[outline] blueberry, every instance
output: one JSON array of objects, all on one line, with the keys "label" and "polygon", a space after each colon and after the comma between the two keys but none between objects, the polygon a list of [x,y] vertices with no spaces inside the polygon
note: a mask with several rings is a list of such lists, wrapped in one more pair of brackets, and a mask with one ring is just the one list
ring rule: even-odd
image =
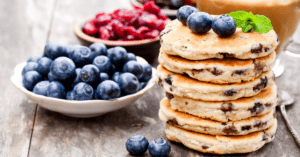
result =
[{"label": "blueberry", "polygon": [[57,58],[57,57],[66,56],[67,56],[67,54],[64,49],[63,46],[56,42],[52,41],[50,42],[49,42],[45,45],[44,52],[44,56],[45,56],[53,60]]},{"label": "blueberry", "polygon": [[128,72],[134,74],[139,80],[143,75],[143,67],[136,61],[130,61],[126,63],[123,68],[123,72]]},{"label": "blueberry", "polygon": [[50,71],[48,74],[48,80],[52,82],[53,81],[58,81],[54,79],[56,78],[54,78],[52,73]]},{"label": "blueberry", "polygon": [[170,146],[168,142],[167,144],[167,141],[163,139],[156,139],[154,140],[150,143],[148,147],[149,153],[151,156],[156,157],[165,157],[169,155],[171,151],[171,147]]},{"label": "blueberry", "polygon": [[115,66],[115,65],[112,64],[111,68],[108,72],[108,75],[112,77],[115,72],[117,72],[117,70]]},{"label": "blueberry", "polygon": [[141,78],[140,79],[141,82],[145,82],[149,81],[152,77],[152,68],[150,64],[141,64],[141,65],[143,68],[143,74]]},{"label": "blueberry", "polygon": [[139,81],[136,76],[132,74],[127,72],[128,73],[125,73],[121,74],[118,80],[118,83],[120,87],[122,92],[126,95],[135,93],[140,89],[140,85]]},{"label": "blueberry", "polygon": [[123,66],[123,65],[125,62],[127,58],[127,52],[125,48],[118,46],[117,47],[111,48],[108,52],[108,58],[110,59],[111,63],[115,65],[116,67],[117,65],[116,69],[117,68],[119,67],[117,66]]},{"label": "blueberry", "polygon": [[107,100],[114,99],[120,97],[121,92],[120,89],[119,85],[113,81],[109,80],[105,80],[107,81],[104,81],[98,85],[96,93],[96,98],[99,99]]},{"label": "blueberry", "polygon": [[50,83],[48,88],[47,95],[49,97],[55,98],[59,98],[64,99],[66,94],[65,91],[65,87],[61,83],[57,81],[54,81]]},{"label": "blueberry", "polygon": [[80,82],[81,82],[80,76],[81,68],[76,68],[75,73],[75,78],[72,83],[72,87],[73,87]]},{"label": "blueberry", "polygon": [[27,61],[28,62],[36,62],[36,63],[43,57],[40,55],[34,55],[30,57]]},{"label": "blueberry", "polygon": [[38,64],[37,71],[43,76],[47,76],[50,71],[50,67],[53,61],[53,60],[47,57],[43,57],[36,63]]},{"label": "blueberry", "polygon": [[136,135],[132,136],[127,140],[126,144],[126,148],[129,153],[131,154],[129,155],[137,156],[141,156],[147,151],[149,143],[147,139],[142,135]]},{"label": "blueberry", "polygon": [[22,81],[23,85],[27,90],[32,91],[34,87],[38,82],[42,81],[42,76],[36,71],[30,71],[28,72],[24,75],[23,76]]},{"label": "blueberry", "polygon": [[96,66],[92,64],[88,64],[88,65],[83,66],[80,72],[80,77],[81,81],[88,83],[92,85],[96,84],[94,83],[99,83],[101,78],[100,77],[100,71]]},{"label": "blueberry", "polygon": [[93,64],[98,67],[101,72],[106,72],[106,73],[110,70],[112,65],[109,58],[105,56],[98,56],[93,60]]},{"label": "blueberry", "polygon": [[171,4],[174,8],[178,8],[183,5],[183,1],[181,0],[170,0]]},{"label": "blueberry", "polygon": [[66,95],[66,99],[69,100],[75,100],[74,93],[73,89],[72,91],[68,91]]},{"label": "blueberry", "polygon": [[35,85],[33,89],[33,93],[40,95],[47,96],[47,93],[50,82],[48,81],[41,81],[39,82]]},{"label": "blueberry", "polygon": [[106,80],[109,80],[109,75],[106,73],[100,73],[100,78],[101,78],[100,82],[102,82]]},{"label": "blueberry", "polygon": [[92,53],[93,58],[98,57],[96,56],[105,55],[106,57],[107,53],[107,48],[104,44],[100,43],[94,43],[88,47],[90,48],[90,49]]},{"label": "blueberry", "polygon": [[77,100],[90,100],[92,99],[94,94],[94,90],[92,86],[86,83],[82,82],[81,82],[76,85],[75,86],[73,90],[74,92],[74,99]]},{"label": "blueberry", "polygon": [[133,60],[133,61],[137,61],[135,54],[131,53],[127,53],[126,63],[127,62]]},{"label": "blueberry", "polygon": [[72,55],[76,47],[80,47],[80,45],[65,45],[64,48],[67,55],[70,59],[72,59]]},{"label": "blueberry", "polygon": [[194,33],[199,34],[204,34],[208,32],[211,29],[212,25],[213,18],[207,13],[203,12],[197,12],[190,15],[187,20],[187,24],[188,26]]},{"label": "blueberry", "polygon": [[87,64],[91,64],[93,62],[93,58],[91,50],[88,47],[84,46],[76,46],[72,54],[71,58],[74,62],[77,65],[75,66],[81,67]]},{"label": "blueberry", "polygon": [[148,82],[141,82],[140,85],[140,90],[141,90],[146,87]]},{"label": "blueberry", "polygon": [[73,78],[74,78],[75,74],[75,67],[76,69],[74,62],[70,59],[66,57],[60,57],[56,59],[52,62],[52,63],[50,67],[50,72],[53,74],[53,78],[60,81],[67,80]]},{"label": "blueberry", "polygon": [[183,6],[179,8],[177,14],[177,18],[182,24],[187,25],[187,20],[190,15],[195,12],[198,12],[196,8],[189,6]]},{"label": "blueberry", "polygon": [[23,75],[30,71],[37,71],[38,64],[35,62],[28,62],[24,67],[22,71],[22,75]]},{"label": "blueberry", "polygon": [[235,33],[236,29],[236,22],[233,18],[228,15],[220,15],[216,17],[215,17],[213,21],[212,26],[213,31],[221,37],[229,37],[233,35]]},{"label": "blueberry", "polygon": [[122,73],[118,72],[115,72],[113,76],[112,75],[112,80],[116,82],[118,82],[119,78]]}]

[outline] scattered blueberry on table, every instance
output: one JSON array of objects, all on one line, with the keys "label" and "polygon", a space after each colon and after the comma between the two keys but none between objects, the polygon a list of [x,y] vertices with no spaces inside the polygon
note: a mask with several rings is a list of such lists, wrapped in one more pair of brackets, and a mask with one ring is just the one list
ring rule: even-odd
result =
[{"label": "scattered blueberry on table", "polygon": [[131,136],[127,141],[126,144],[126,148],[130,155],[135,156],[140,156],[142,155],[147,151],[149,143],[147,139],[142,135],[133,135],[135,136]]},{"label": "scattered blueberry on table", "polygon": [[162,139],[156,139],[154,140],[150,143],[148,147],[149,153],[151,156],[156,157],[165,157],[169,155],[171,151],[171,148],[169,144],[166,140]]},{"label": "scattered blueberry on table", "polygon": [[127,53],[126,49],[119,46],[107,49],[105,45],[100,43],[95,43],[88,47],[77,45],[62,45],[54,41],[46,43],[43,55],[33,55],[28,60],[22,71],[22,83],[25,88],[33,93],[49,97],[56,98],[79,101],[96,99],[105,100],[115,99],[124,96],[135,93],[144,88],[152,76],[152,69],[151,65],[138,63],[136,57],[133,53]]}]

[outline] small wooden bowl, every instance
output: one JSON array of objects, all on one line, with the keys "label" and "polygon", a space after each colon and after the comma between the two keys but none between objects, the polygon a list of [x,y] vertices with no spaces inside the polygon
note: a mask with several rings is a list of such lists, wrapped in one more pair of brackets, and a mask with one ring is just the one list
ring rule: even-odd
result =
[{"label": "small wooden bowl", "polygon": [[104,40],[90,36],[84,33],[82,30],[83,25],[86,20],[84,20],[75,25],[74,30],[74,32],[78,38],[79,38],[82,45],[88,46],[92,44],[93,43],[101,43],[105,44],[108,48],[117,46],[121,46],[125,48],[128,52],[131,52],[138,56],[140,56],[147,60],[150,64],[152,64],[156,62],[159,53],[160,45],[159,37],[158,37],[154,39],[149,39],[130,41],[120,41]]}]

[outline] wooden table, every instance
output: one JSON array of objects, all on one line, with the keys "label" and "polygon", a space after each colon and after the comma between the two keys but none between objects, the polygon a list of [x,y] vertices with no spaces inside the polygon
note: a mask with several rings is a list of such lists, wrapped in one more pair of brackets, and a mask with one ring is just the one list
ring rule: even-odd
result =
[{"label": "wooden table", "polygon": [[[26,61],[29,56],[36,54],[42,54],[45,43],[50,40],[53,40],[63,44],[78,44],[79,42],[73,32],[73,26],[78,22],[99,12],[103,11],[110,12],[118,8],[130,8],[131,6],[127,0],[66,0],[62,1],[54,0],[2,0],[0,4],[0,30],[1,34],[0,39],[0,98],[1,102],[0,109],[0,157],[23,157],[27,156],[36,157],[48,156],[55,157],[70,157],[79,156],[104,157],[108,156],[117,157],[129,156],[126,150],[125,145],[126,140],[131,136],[137,134],[142,134],[150,141],[157,138],[162,138],[166,139],[164,132],[164,125],[158,118],[159,101],[164,97],[164,90],[157,85],[153,88],[134,104],[115,112],[109,113],[100,117],[86,119],[72,118],[44,109],[30,101],[17,89],[10,83],[10,77],[13,73],[13,69],[15,65],[21,62]],[[287,111],[292,123],[296,130],[300,130],[299,120],[300,110],[298,106],[300,103],[300,70],[300,58],[293,58],[281,53],[280,57],[285,65],[286,69],[285,73],[276,80],[279,90],[287,90],[296,96],[297,102],[292,106],[288,107]],[[300,150],[295,143],[291,135],[286,128],[279,112],[277,114],[279,126],[276,138],[272,143],[268,144],[256,152],[242,155],[233,155],[236,156],[271,156],[275,157],[288,156],[299,156]],[[182,144],[178,144],[171,142],[172,151],[170,156],[186,157],[189,156],[216,156],[199,153],[186,148]],[[150,156],[147,151],[146,156]]]}]

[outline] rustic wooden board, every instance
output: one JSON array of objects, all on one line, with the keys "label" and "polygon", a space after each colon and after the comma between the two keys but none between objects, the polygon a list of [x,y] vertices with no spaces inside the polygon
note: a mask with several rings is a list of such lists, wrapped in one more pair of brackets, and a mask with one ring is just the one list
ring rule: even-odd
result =
[{"label": "rustic wooden board", "polygon": [[[44,156],[56,157],[57,156],[67,157],[72,156],[89,156],[118,157],[129,156],[126,150],[125,145],[126,140],[131,136],[137,134],[142,134],[150,141],[157,138],[162,138],[166,139],[164,132],[164,124],[158,119],[159,102],[164,96],[164,90],[160,87],[156,85],[138,101],[131,105],[118,111],[112,112],[100,117],[83,119],[67,117],[67,116],[38,107],[32,138],[29,156],[37,157]],[[73,28],[76,23],[88,17],[94,16],[97,12],[104,11],[110,12],[120,7],[125,8],[130,7],[130,2],[123,0],[103,0],[93,1],[76,0],[72,1],[57,1],[53,23],[51,29],[50,40],[58,41],[63,44],[76,44],[80,43],[73,32]],[[299,149],[294,142],[292,137],[287,130],[278,111],[277,115],[279,122],[279,126],[277,136],[273,143],[268,144],[258,151],[253,153],[233,155],[224,155],[227,156],[272,156],[276,157],[287,156],[296,156],[300,153]],[[300,74],[295,70],[300,68],[299,59],[291,58],[283,55],[282,60],[286,65],[287,71],[276,81],[280,89],[286,89],[297,95],[297,100],[300,101],[299,86]],[[188,149],[182,145],[171,142],[172,151],[170,156],[179,157],[187,157],[185,156],[198,157],[215,156],[217,155],[199,153]],[[300,113],[300,109],[296,106],[300,104],[297,103],[293,106],[288,108],[288,113],[296,129],[300,129],[298,116]],[[150,156],[148,152],[143,156]]]},{"label": "rustic wooden board", "polygon": [[36,104],[28,100],[10,81],[10,77],[13,73],[13,69],[18,63],[26,61],[30,55],[41,54],[43,50],[43,45],[45,44],[50,24],[51,15],[53,10],[54,2],[53,0],[32,0],[28,1],[12,0],[3,0],[0,4],[0,19],[1,23],[0,28],[1,35],[0,40],[0,98],[1,102],[0,109],[0,157],[15,157],[19,156],[26,157],[28,153],[36,108]]}]

